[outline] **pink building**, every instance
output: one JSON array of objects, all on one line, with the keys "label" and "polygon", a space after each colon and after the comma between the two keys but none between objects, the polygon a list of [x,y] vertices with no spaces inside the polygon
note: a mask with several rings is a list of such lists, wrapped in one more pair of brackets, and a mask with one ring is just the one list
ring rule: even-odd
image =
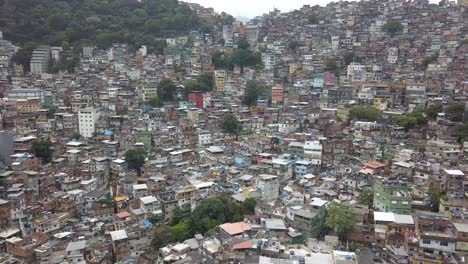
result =
[{"label": "pink building", "polygon": [[272,87],[272,103],[274,104],[278,103],[282,103],[284,99],[284,89],[282,85],[278,84]]}]

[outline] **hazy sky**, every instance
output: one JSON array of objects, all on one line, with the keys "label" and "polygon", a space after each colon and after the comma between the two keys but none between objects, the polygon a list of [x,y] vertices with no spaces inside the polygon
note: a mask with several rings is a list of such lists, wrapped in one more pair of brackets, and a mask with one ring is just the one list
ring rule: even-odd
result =
[{"label": "hazy sky", "polygon": [[[206,7],[213,7],[216,11],[220,12],[224,11],[236,17],[241,16],[251,18],[257,15],[261,15],[270,11],[275,7],[279,9],[283,12],[286,12],[291,10],[298,9],[305,4],[314,5],[318,4],[321,5],[325,5],[330,2],[333,2],[330,0],[183,0],[189,2],[193,2],[198,3]],[[437,2],[440,0],[429,0],[432,2]],[[338,3],[338,0],[334,1]]]}]

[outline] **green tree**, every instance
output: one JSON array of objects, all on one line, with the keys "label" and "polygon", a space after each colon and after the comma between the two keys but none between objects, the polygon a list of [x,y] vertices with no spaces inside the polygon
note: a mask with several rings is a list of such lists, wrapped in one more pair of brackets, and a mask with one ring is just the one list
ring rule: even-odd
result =
[{"label": "green tree", "polygon": [[19,50],[13,55],[12,60],[14,63],[22,65],[25,72],[29,72],[30,70],[30,62],[32,54],[32,53],[37,46],[37,44],[33,42],[28,42]]},{"label": "green tree", "polygon": [[[6,27],[9,37],[16,43],[23,43],[34,40],[40,43],[58,46],[63,41],[67,41],[73,46],[84,42],[104,48],[108,48],[114,42],[125,42],[133,51],[144,43],[151,52],[161,48],[156,46],[160,38],[174,37],[186,34],[193,30],[210,31],[217,21],[206,21],[197,16],[196,12],[187,5],[180,4],[177,0],[144,1],[126,0],[99,1],[91,0],[69,1],[65,2],[50,0],[35,1],[31,0],[15,0],[15,27]],[[233,19],[227,13],[224,20]]]},{"label": "green tree", "polygon": [[468,140],[468,123],[464,123],[464,124],[460,125],[456,128],[456,132],[455,135],[458,137],[459,141],[464,141]]},{"label": "green tree", "polygon": [[396,35],[398,33],[402,32],[404,28],[401,22],[395,21],[390,21],[383,25],[382,30],[387,33],[391,35],[392,37]]},{"label": "green tree", "polygon": [[192,230],[190,226],[189,221],[185,221],[178,223],[178,224],[171,227],[173,238],[176,241],[181,242],[189,238],[193,237]]},{"label": "green tree", "polygon": [[356,220],[350,205],[335,203],[331,204],[328,208],[327,213],[326,225],[330,228],[334,229],[337,233],[340,240],[343,241],[347,239],[347,233],[355,229],[356,224]]},{"label": "green tree", "polygon": [[263,97],[267,96],[269,89],[269,88],[266,84],[256,81],[248,81],[246,85],[245,91],[244,94],[244,101],[243,99],[244,104],[245,104],[250,107],[256,104],[258,99],[263,96]]},{"label": "green tree", "polygon": [[242,129],[240,122],[239,122],[234,114],[229,114],[224,117],[222,125],[223,130],[227,133],[238,135]]},{"label": "green tree", "polygon": [[239,49],[249,49],[250,47],[250,45],[246,38],[242,37],[244,38],[241,38],[239,39],[237,44]]},{"label": "green tree", "polygon": [[172,231],[173,230],[169,227],[164,225],[160,225],[162,226],[155,227],[153,233],[153,238],[151,244],[156,251],[172,242],[174,237]]},{"label": "green tree", "polygon": [[445,112],[449,120],[453,121],[454,122],[458,122],[463,121],[464,112],[465,108],[464,104],[451,104],[453,105],[449,105],[446,109]]},{"label": "green tree", "polygon": [[351,52],[347,52],[343,57],[343,58],[345,65],[349,65],[351,62],[355,62],[359,63],[362,62],[362,58],[357,56],[353,53]]},{"label": "green tree", "polygon": [[249,197],[242,203],[242,210],[243,214],[247,215],[251,215],[255,214],[255,209],[257,202],[255,198]]},{"label": "green tree", "polygon": [[173,214],[173,216],[171,222],[171,226],[176,225],[182,222],[187,219],[191,216],[191,207],[189,206],[184,206],[180,207],[178,206],[174,209]]},{"label": "green tree", "polygon": [[319,20],[316,15],[312,15],[308,17],[308,22],[313,25],[318,24],[319,22]]},{"label": "green tree", "polygon": [[288,43],[288,49],[294,52],[296,51],[299,46],[299,43],[296,41],[294,40]]},{"label": "green tree", "polygon": [[438,113],[444,112],[441,104],[437,102],[437,103],[434,104],[428,107],[427,106],[426,113],[427,117],[432,120],[435,120],[437,117]]},{"label": "green tree", "polygon": [[372,122],[376,121],[380,118],[381,114],[382,113],[378,110],[372,107],[356,106],[354,106],[350,111],[348,117],[351,120],[368,121]]},{"label": "green tree", "polygon": [[445,196],[445,192],[441,188],[434,186],[430,186],[428,190],[428,195],[430,199],[431,203],[431,207],[433,212],[439,212],[440,199],[444,197]]},{"label": "green tree", "polygon": [[164,219],[164,216],[161,214],[152,214],[148,216],[147,219],[150,222],[154,225],[161,223]]},{"label": "green tree", "polygon": [[358,203],[369,206],[373,206],[373,202],[374,194],[373,190],[369,188],[367,188],[362,191],[357,198]]},{"label": "green tree", "polygon": [[176,98],[177,86],[169,79],[162,79],[158,86],[157,94],[159,98],[165,102],[170,101],[174,101]]},{"label": "green tree", "polygon": [[336,61],[334,59],[326,61],[324,71],[327,72],[335,72],[339,69],[338,68]]},{"label": "green tree", "polygon": [[54,116],[58,109],[55,105],[51,104],[46,104],[48,105],[44,105],[44,109],[47,109],[47,117],[50,119],[54,118]]},{"label": "green tree", "polygon": [[189,92],[193,91],[208,92],[213,90],[213,75],[211,74],[203,74],[197,78],[197,80],[186,81],[184,88],[186,96]]},{"label": "green tree", "polygon": [[52,149],[52,145],[51,141],[45,140],[41,140],[43,141],[38,141],[33,143],[32,146],[31,151],[35,156],[39,158],[45,163],[50,163],[52,160],[53,151]]},{"label": "green tree", "polygon": [[410,128],[420,127],[426,124],[427,120],[423,114],[417,110],[406,115],[398,116],[393,117],[393,121],[398,125],[403,127],[407,130],[412,129]]},{"label": "green tree", "polygon": [[244,49],[238,48],[232,55],[229,59],[228,63],[226,64],[230,65],[230,63],[240,66],[241,70],[242,73],[244,68],[243,67],[260,65],[261,63],[261,53],[257,52],[257,53],[252,52],[250,49]]},{"label": "green tree", "polygon": [[146,154],[144,150],[140,149],[131,149],[133,150],[128,150],[125,154],[125,159],[130,169],[134,169],[137,171],[138,175],[141,175],[141,168],[145,163]]},{"label": "green tree", "polygon": [[149,103],[151,106],[156,108],[157,107],[161,107],[163,104],[162,100],[158,97],[157,96],[152,98],[151,98],[149,102]]},{"label": "green tree", "polygon": [[232,70],[234,67],[231,56],[229,56],[224,53],[219,51],[215,51],[212,55],[212,62],[216,70],[217,69],[221,69]]},{"label": "green tree", "polygon": [[191,227],[194,234],[199,233],[204,234],[209,231],[221,224],[231,221],[232,220],[228,217],[229,213],[227,204],[218,198],[208,198],[203,200],[199,206],[194,210],[191,216],[189,221]]}]

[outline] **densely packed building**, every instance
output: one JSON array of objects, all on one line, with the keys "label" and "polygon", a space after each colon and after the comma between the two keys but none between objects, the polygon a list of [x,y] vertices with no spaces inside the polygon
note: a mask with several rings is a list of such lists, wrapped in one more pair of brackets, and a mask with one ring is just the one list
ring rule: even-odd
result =
[{"label": "densely packed building", "polygon": [[[437,5],[423,1],[387,0],[383,1],[335,2],[323,7],[306,5],[299,10],[285,13],[276,10],[253,19],[245,25],[237,21],[220,25],[212,33],[192,32],[186,36],[167,39],[162,54],[149,53],[147,45],[135,50],[117,42],[106,50],[91,46],[81,47],[79,61],[72,70],[53,71],[50,66],[72,53],[62,47],[38,46],[32,53],[29,72],[11,58],[21,49],[0,35],[0,260],[5,263],[399,263],[465,263],[468,252],[468,189],[468,163],[465,154],[468,150],[468,67],[468,14],[466,1],[442,1]],[[202,224],[210,227],[216,216],[191,221],[192,227],[183,226],[210,198],[218,198],[231,208],[240,208],[242,214],[217,221],[211,229],[188,234]],[[245,40],[261,62],[252,67],[236,61],[231,68],[214,64],[215,56],[228,56],[238,51]],[[249,106],[244,105],[252,80],[269,90],[257,95]],[[199,90],[186,88],[208,75],[210,89]],[[190,4],[199,16],[214,20],[213,10]],[[337,207],[349,219],[333,224]],[[169,228],[171,235],[164,240],[163,228]],[[163,91],[163,83],[172,83],[170,91]],[[165,92],[172,94],[172,100],[162,100]],[[225,124],[233,116],[235,125]]]}]

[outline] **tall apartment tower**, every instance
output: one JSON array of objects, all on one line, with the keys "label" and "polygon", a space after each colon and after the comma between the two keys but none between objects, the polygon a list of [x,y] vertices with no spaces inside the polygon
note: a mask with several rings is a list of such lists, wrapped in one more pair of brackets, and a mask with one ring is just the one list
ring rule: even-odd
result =
[{"label": "tall apartment tower", "polygon": [[95,132],[95,124],[99,117],[99,115],[94,108],[87,108],[79,111],[78,115],[79,129],[79,134],[85,138],[89,138],[93,137],[93,133]]},{"label": "tall apartment tower", "polygon": [[49,46],[40,46],[34,50],[32,54],[30,65],[31,73],[40,75],[41,74],[47,73],[49,70],[49,65],[51,58],[51,47]]}]

